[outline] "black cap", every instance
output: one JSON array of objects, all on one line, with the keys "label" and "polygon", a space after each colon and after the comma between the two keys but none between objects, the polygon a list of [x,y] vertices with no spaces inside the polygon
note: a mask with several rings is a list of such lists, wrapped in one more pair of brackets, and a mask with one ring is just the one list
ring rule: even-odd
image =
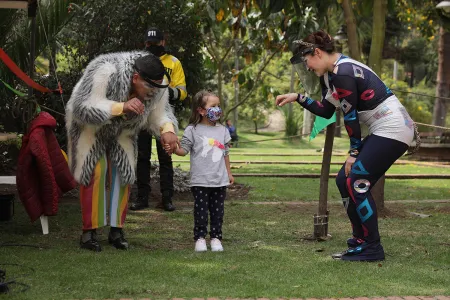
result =
[{"label": "black cap", "polygon": [[168,78],[168,82],[170,83],[170,77],[165,70],[164,66],[159,58],[159,57],[152,55],[154,54],[150,54],[138,58],[135,62],[134,68],[144,80],[153,86],[160,88],[165,88],[170,84],[162,85],[158,84],[153,81],[155,81],[163,79],[165,74]]},{"label": "black cap", "polygon": [[163,32],[158,29],[154,27],[153,28],[149,28],[146,33],[145,39],[146,43],[147,41],[152,42],[158,42],[164,40],[164,37]]}]

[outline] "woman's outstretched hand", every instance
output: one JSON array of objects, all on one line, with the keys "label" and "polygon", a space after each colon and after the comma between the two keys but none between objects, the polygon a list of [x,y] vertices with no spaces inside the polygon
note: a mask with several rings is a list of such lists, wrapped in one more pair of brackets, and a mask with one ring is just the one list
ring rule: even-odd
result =
[{"label": "woman's outstretched hand", "polygon": [[293,102],[297,100],[299,94],[295,93],[287,93],[289,94],[278,95],[276,98],[276,106],[282,106],[288,103],[289,103]]}]

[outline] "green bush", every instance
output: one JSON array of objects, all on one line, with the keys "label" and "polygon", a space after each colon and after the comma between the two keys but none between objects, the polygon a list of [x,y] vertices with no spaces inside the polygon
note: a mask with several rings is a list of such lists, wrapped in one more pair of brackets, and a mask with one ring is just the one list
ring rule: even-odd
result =
[{"label": "green bush", "polygon": [[[429,96],[434,96],[435,88],[426,86],[423,81],[421,82],[413,88],[409,88],[407,83],[403,81],[398,81],[394,82],[392,79],[388,78],[389,79],[384,79],[384,81],[388,87],[392,89],[394,93],[399,99],[410,115],[414,121],[422,123],[431,124],[432,120],[432,114],[434,103],[434,98]],[[430,131],[430,128],[423,127],[420,131]]]},{"label": "green bush", "polygon": [[289,107],[290,106],[286,105],[278,108],[283,114],[285,118],[285,134],[287,137],[292,136],[298,135],[303,119],[303,115],[302,111],[300,112],[296,111],[293,108],[291,114],[289,111]]},{"label": "green bush", "polygon": [[0,176],[7,176],[14,175],[16,170],[17,160],[22,143],[22,135],[19,135],[16,139],[0,142]]}]

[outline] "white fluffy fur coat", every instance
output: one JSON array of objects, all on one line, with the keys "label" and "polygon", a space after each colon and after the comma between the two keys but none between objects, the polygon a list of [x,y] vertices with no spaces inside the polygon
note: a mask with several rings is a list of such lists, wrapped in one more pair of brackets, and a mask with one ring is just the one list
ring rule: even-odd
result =
[{"label": "white fluffy fur coat", "polygon": [[171,107],[168,102],[168,93],[167,88],[158,90],[158,92],[144,101],[145,107],[144,114],[127,120],[121,117],[112,116],[112,105],[118,102],[127,102],[130,93],[132,78],[134,71],[134,61],[141,56],[148,55],[148,52],[123,52],[102,55],[90,62],[81,78],[74,88],[72,95],[66,107],[66,126],[68,138],[68,149],[69,165],[74,178],[81,184],[86,186],[90,183],[96,164],[102,156],[107,155],[113,164],[117,167],[120,174],[122,184],[129,184],[134,183],[137,157],[137,133],[142,129],[146,129],[158,136],[160,126],[167,122],[172,122],[177,129],[177,122]]}]

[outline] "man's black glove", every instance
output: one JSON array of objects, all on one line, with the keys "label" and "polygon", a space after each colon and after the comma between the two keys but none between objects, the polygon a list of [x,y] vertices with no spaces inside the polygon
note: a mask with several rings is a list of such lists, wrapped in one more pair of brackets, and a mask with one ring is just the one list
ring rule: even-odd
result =
[{"label": "man's black glove", "polygon": [[174,108],[175,114],[177,114],[183,110],[183,106],[182,101],[178,98],[180,97],[180,93],[178,89],[176,88],[168,87],[169,95],[169,104]]},{"label": "man's black glove", "polygon": [[168,86],[169,96],[169,103],[173,105],[172,102],[173,102],[174,94],[173,88],[169,87]]}]

